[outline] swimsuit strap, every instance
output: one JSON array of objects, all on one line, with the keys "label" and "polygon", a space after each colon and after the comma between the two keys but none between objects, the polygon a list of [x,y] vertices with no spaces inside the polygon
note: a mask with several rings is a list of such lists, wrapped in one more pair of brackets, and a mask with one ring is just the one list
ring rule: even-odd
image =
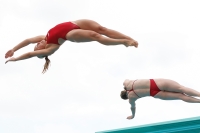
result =
[{"label": "swimsuit strap", "polygon": [[132,85],[132,89],[129,91],[132,91],[140,98],[135,92],[133,88],[134,82],[137,80],[135,80]]}]

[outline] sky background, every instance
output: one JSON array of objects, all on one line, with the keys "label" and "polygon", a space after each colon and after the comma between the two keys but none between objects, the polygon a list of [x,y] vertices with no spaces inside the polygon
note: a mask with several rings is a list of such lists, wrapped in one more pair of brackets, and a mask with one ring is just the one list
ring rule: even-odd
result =
[{"label": "sky background", "polygon": [[[199,116],[200,104],[192,104],[181,101],[164,101],[150,97],[143,98],[136,101],[136,117],[130,121],[125,118],[131,114],[129,102],[120,99],[120,92],[123,88],[123,80],[128,79],[161,78],[166,78],[174,80],[183,85],[194,89],[200,91],[200,42],[199,38],[200,28],[200,15],[199,0],[108,0],[49,0],[0,0],[0,35],[1,47],[0,52],[1,70],[0,79],[1,84],[0,91],[0,133],[60,133],[93,133],[99,131],[128,127],[173,120]],[[129,47],[127,48],[122,45],[116,46],[105,46],[96,42],[82,43],[65,42],[57,52],[49,57],[51,61],[51,65],[48,71],[44,74],[41,73],[45,61],[37,58],[4,64],[5,61],[4,56],[6,52],[23,40],[27,38],[39,35],[45,35],[49,29],[62,22],[76,20],[84,18],[94,20],[103,26],[119,31],[137,40],[139,44],[139,48]],[[14,53],[14,57],[18,56],[26,52],[32,51],[35,45],[32,44]]]}]

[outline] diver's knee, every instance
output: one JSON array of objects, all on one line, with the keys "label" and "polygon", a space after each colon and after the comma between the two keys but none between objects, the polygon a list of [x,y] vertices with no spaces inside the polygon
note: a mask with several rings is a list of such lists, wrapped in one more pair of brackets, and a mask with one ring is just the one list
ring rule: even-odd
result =
[{"label": "diver's knee", "polygon": [[107,28],[100,25],[97,27],[97,32],[102,34],[106,34],[108,30]]},{"label": "diver's knee", "polygon": [[96,32],[91,31],[89,34],[90,38],[95,39],[93,40],[97,40],[102,36]]}]

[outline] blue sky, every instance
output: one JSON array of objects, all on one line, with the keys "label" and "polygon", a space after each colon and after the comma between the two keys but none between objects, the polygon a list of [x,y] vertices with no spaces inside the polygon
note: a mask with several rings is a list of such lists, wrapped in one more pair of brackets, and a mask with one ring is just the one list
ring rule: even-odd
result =
[{"label": "blue sky", "polygon": [[[119,95],[125,79],[156,78],[168,78],[176,81],[183,85],[194,89],[200,91],[200,69],[199,35],[200,27],[199,25],[200,21],[198,0],[169,0],[165,1],[155,0],[131,0],[127,1],[117,0],[83,0],[85,1],[77,0],[70,1],[62,0],[22,0],[11,0],[1,1],[0,8],[0,32],[2,49],[0,49],[1,57],[1,72],[0,79],[1,83],[0,92],[0,133],[56,133],[54,132],[64,133],[68,132],[75,133],[87,133],[152,123],[198,116],[199,116],[200,104],[190,104],[180,101],[164,101],[148,97],[140,99],[136,102],[137,109],[135,118],[132,121],[125,118],[131,114],[129,102],[122,100]],[[50,56],[51,65],[47,73],[41,75],[44,61],[36,58],[17,62],[5,64],[4,54],[10,49],[24,39],[38,35],[46,35],[47,31],[58,23],[80,19],[82,18],[91,19],[96,21],[105,27],[119,31],[133,38],[139,42],[139,48],[131,47],[127,48],[121,45],[117,46],[105,46],[96,42],[84,43],[74,43],[67,41],[61,47],[54,55]],[[16,52],[14,57],[33,50],[34,46],[33,44]]]}]

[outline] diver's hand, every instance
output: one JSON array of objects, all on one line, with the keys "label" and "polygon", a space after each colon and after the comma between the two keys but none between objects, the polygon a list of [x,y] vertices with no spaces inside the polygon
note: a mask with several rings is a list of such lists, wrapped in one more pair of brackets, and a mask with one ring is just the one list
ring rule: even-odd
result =
[{"label": "diver's hand", "polygon": [[10,50],[5,54],[5,58],[12,57],[14,55],[14,51],[12,49]]},{"label": "diver's hand", "polygon": [[4,63],[6,64],[8,62],[15,61],[17,60],[13,57],[9,59]]},{"label": "diver's hand", "polygon": [[130,120],[133,119],[133,116],[131,115],[132,116],[129,116],[126,118]]}]

